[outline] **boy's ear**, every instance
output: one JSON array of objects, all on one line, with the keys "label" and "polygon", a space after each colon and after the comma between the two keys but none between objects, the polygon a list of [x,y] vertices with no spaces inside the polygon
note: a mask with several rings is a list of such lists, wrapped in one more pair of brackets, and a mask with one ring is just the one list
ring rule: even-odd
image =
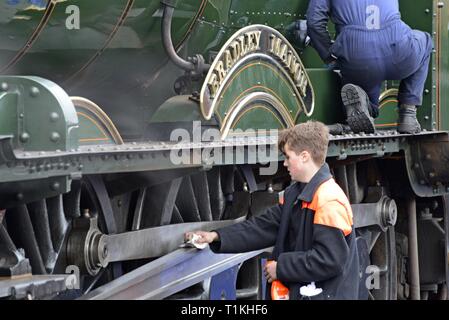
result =
[{"label": "boy's ear", "polygon": [[305,162],[310,158],[310,153],[307,151],[305,150],[301,152],[300,155],[302,161]]}]

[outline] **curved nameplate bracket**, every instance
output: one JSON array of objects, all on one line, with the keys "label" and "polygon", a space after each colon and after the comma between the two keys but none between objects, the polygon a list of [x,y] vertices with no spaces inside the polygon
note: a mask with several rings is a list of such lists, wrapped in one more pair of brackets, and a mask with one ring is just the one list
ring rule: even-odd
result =
[{"label": "curved nameplate bracket", "polygon": [[[201,91],[200,101],[202,114],[207,120],[215,116],[221,127],[222,135],[226,136],[230,129],[239,128],[239,122],[243,126],[248,127],[249,118],[244,121],[244,117],[240,117],[240,121],[234,121],[239,117],[235,110],[244,110],[248,114],[247,106],[251,105],[253,124],[252,129],[261,129],[280,128],[294,125],[299,116],[303,113],[310,117],[314,110],[315,97],[313,88],[309,77],[297,53],[288,41],[276,30],[263,25],[253,25],[241,29],[230,38],[217,56],[210,69]],[[259,126],[263,119],[267,119],[272,118],[272,127]]]},{"label": "curved nameplate bracket", "polygon": [[290,114],[288,113],[280,100],[274,96],[265,92],[251,92],[243,97],[230,107],[229,112],[222,123],[221,130],[222,139],[226,138],[229,135],[237,135],[238,133],[249,134],[251,130],[260,128],[269,129],[282,129],[293,126],[294,124],[291,120]]},{"label": "curved nameplate bracket", "polygon": [[123,144],[122,138],[112,121],[100,107],[93,102],[85,98],[79,97],[71,97],[72,103],[74,104],[79,121],[79,145],[106,144]]},{"label": "curved nameplate bracket", "polygon": [[375,120],[376,128],[381,129],[395,129],[397,125],[397,119],[398,115],[397,111],[398,101],[398,89],[390,89],[385,91],[380,95],[379,102],[379,116]]}]

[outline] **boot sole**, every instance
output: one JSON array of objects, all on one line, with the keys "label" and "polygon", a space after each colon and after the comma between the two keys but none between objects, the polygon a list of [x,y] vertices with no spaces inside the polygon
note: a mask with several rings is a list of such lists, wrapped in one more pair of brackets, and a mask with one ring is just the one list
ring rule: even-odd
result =
[{"label": "boot sole", "polygon": [[349,84],[344,86],[341,93],[342,100],[346,110],[351,110],[351,113],[347,115],[347,120],[348,124],[353,132],[356,133],[362,132],[367,133],[374,133],[376,129],[372,117],[363,110],[362,106],[361,97],[358,90],[354,85]]}]

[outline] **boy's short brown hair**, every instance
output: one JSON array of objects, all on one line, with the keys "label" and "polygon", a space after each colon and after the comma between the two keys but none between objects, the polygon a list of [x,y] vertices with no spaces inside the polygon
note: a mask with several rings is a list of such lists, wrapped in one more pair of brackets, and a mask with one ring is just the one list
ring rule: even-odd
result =
[{"label": "boy's short brown hair", "polygon": [[323,165],[325,161],[327,153],[329,140],[329,129],[323,123],[315,121],[307,121],[307,122],[299,124],[291,128],[286,129],[282,131],[279,136],[279,148],[282,153],[285,153],[285,145],[288,145],[290,150],[294,151],[298,156],[302,151],[307,151],[310,153],[313,160],[317,165]]}]

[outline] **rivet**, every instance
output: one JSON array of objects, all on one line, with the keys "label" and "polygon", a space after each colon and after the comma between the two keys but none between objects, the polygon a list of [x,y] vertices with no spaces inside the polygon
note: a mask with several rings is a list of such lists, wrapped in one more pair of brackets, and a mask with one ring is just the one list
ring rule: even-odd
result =
[{"label": "rivet", "polygon": [[31,136],[27,133],[26,132],[22,133],[20,137],[20,141],[23,143],[27,143],[29,141],[30,137]]},{"label": "rivet", "polygon": [[16,195],[16,199],[20,201],[24,199],[24,197],[23,193],[19,193]]},{"label": "rivet", "polygon": [[30,91],[30,95],[33,97],[35,97],[39,96],[40,92],[40,90],[36,87],[32,86],[34,87],[31,87]]},{"label": "rivet", "polygon": [[59,190],[60,186],[60,183],[59,182],[55,182],[51,184],[51,189],[55,191]]},{"label": "rivet", "polygon": [[59,141],[60,137],[59,133],[55,132],[52,132],[51,135],[50,140],[54,142],[55,142]]},{"label": "rivet", "polygon": [[9,88],[8,84],[6,82],[2,82],[0,86],[0,90],[3,91],[7,91]]},{"label": "rivet", "polygon": [[57,122],[55,121],[59,120],[59,114],[55,112],[51,112],[53,113],[50,113],[50,120],[53,122]]}]

